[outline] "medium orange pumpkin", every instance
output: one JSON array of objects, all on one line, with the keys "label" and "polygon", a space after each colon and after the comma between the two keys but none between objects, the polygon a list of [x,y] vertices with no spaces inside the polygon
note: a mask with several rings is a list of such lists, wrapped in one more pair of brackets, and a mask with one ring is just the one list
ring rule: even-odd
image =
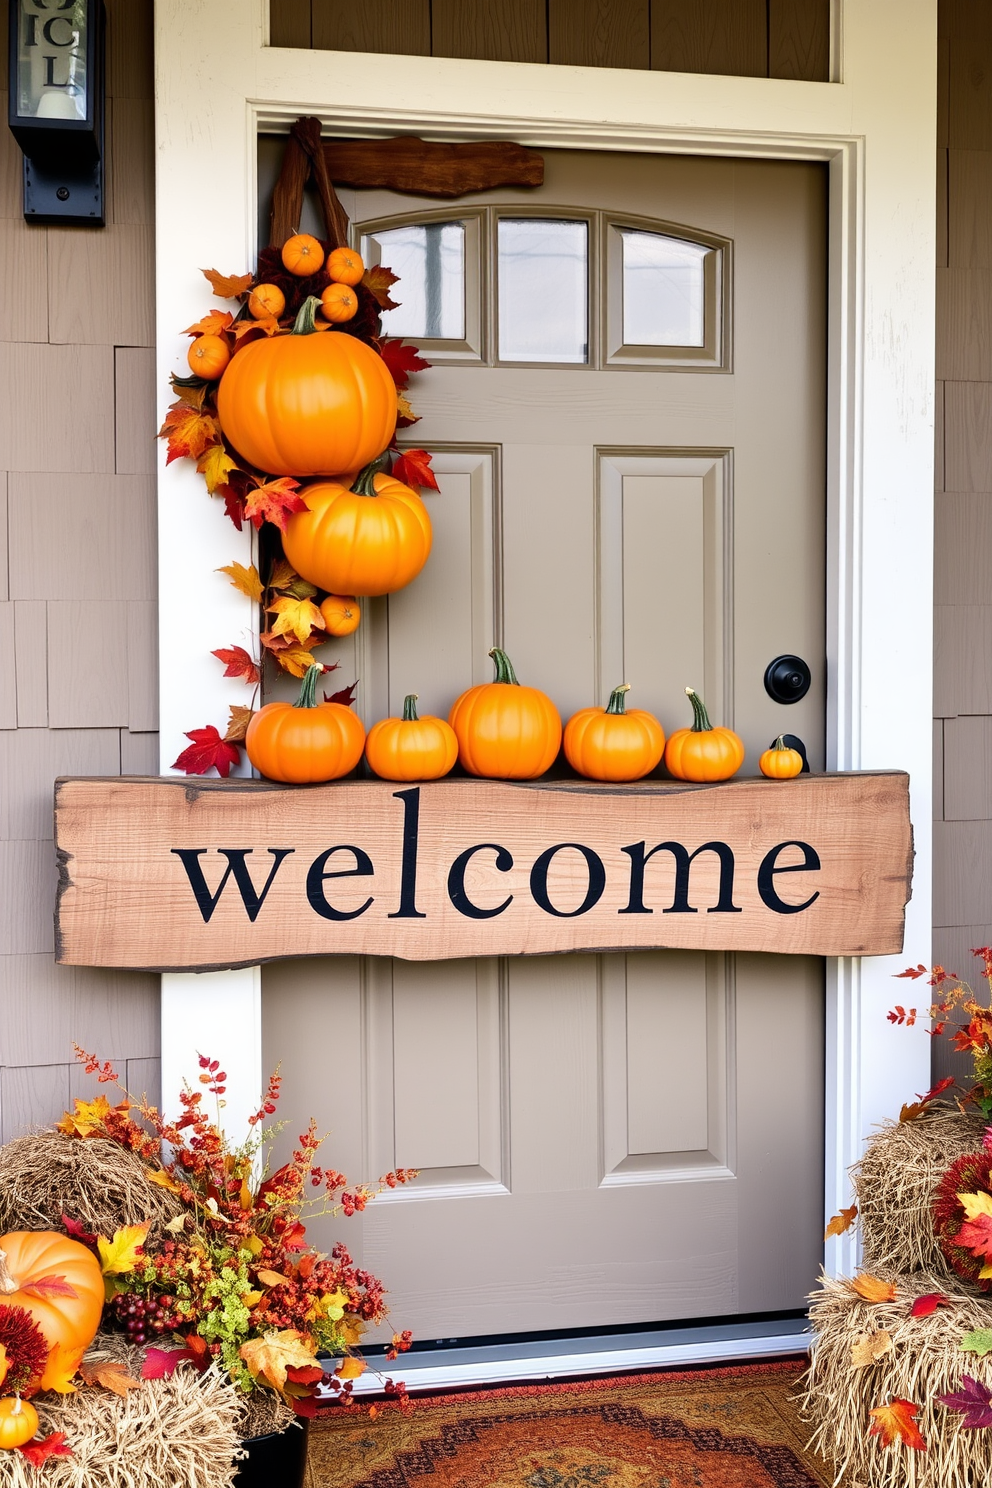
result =
[{"label": "medium orange pumpkin", "polygon": [[373,772],[383,779],[399,781],[440,779],[451,771],[458,757],[458,741],[452,728],[443,719],[429,715],[419,716],[416,708],[417,694],[410,694],[405,697],[402,717],[379,720],[370,730],[366,743],[366,757]]},{"label": "medium orange pumpkin", "polygon": [[431,550],[432,534],[430,518],[423,502],[414,490],[387,474],[376,472],[377,461],[363,470],[351,488],[339,483],[317,483],[299,492],[308,510],[290,515],[283,537],[284,553],[297,572],[310,582],[331,593],[376,596],[391,593],[405,587],[422,570]]},{"label": "medium orange pumpkin", "polygon": [[546,772],[557,756],[562,736],[561,719],[551,699],[538,689],[519,684],[510,660],[502,649],[494,648],[489,653],[495,664],[496,676],[493,682],[472,687],[462,694],[453,705],[448,720],[457,737],[461,764],[471,775],[501,779],[534,779]]},{"label": "medium orange pumpkin", "polygon": [[759,769],[765,777],[775,779],[791,779],[799,775],[803,768],[803,758],[799,752],[785,744],[784,737],[780,735],[772,746],[761,754],[759,761]]},{"label": "medium orange pumpkin", "polygon": [[[21,1307],[30,1313],[51,1348],[61,1344],[68,1348],[87,1347],[96,1334],[105,1300],[104,1282],[99,1262],[87,1247],[57,1232],[41,1231],[35,1232],[17,1231],[0,1236],[0,1303]],[[43,1285],[49,1278],[59,1282],[49,1290]],[[60,1286],[68,1287],[72,1295],[60,1294]]]},{"label": "medium orange pumpkin", "polygon": [[659,721],[647,711],[638,709],[626,711],[625,698],[630,686],[624,684],[613,690],[607,708],[585,708],[572,716],[565,727],[563,741],[566,758],[579,774],[595,780],[620,782],[640,779],[656,767],[661,760],[665,744],[665,736]]},{"label": "medium orange pumpkin", "polygon": [[675,731],[670,737],[664,751],[665,766],[675,778],[700,783],[728,779],[739,769],[744,760],[745,750],[743,742],[734,731],[722,727],[714,728],[710,722],[705,705],[692,688],[687,687],[685,691],[692,705],[694,718],[692,726]]},{"label": "medium orange pumpkin", "polygon": [[360,606],[356,597],[331,594],[322,601],[319,607],[329,635],[338,638],[345,637],[353,633],[359,627],[361,616]]},{"label": "medium orange pumpkin", "polygon": [[35,1436],[39,1427],[39,1418],[36,1409],[29,1401],[23,1400],[18,1396],[11,1396],[0,1399],[0,1448],[14,1449],[25,1444]]},{"label": "medium orange pumpkin", "polygon": [[324,318],[334,324],[347,322],[354,317],[358,308],[358,299],[353,289],[344,284],[332,283],[321,295],[321,307]]},{"label": "medium orange pumpkin", "polygon": [[354,286],[361,282],[365,271],[363,260],[357,252],[343,245],[333,250],[327,259],[327,271],[332,281],[347,286]]},{"label": "medium orange pumpkin", "polygon": [[281,251],[282,263],[289,272],[299,277],[308,277],[317,272],[324,263],[324,251],[318,240],[311,235],[300,233],[292,236],[284,244]]},{"label": "medium orange pumpkin", "polygon": [[264,283],[256,286],[249,296],[248,305],[249,312],[256,320],[270,316],[278,318],[284,313],[286,301],[284,293],[276,284]]},{"label": "medium orange pumpkin", "polygon": [[233,357],[220,382],[217,395],[218,414],[224,433],[240,454],[259,469],[274,475],[329,476],[364,467],[389,445],[396,427],[397,389],[383,360],[375,351],[352,335],[336,333],[315,334],[314,312],[321,302],[311,295],[300,309],[292,334],[257,339]]},{"label": "medium orange pumpkin", "polygon": [[230,362],[230,351],[225,341],[219,336],[207,334],[198,337],[189,348],[187,359],[191,370],[198,376],[208,380],[219,378]]},{"label": "medium orange pumpkin", "polygon": [[350,707],[330,702],[317,703],[315,695],[317,676],[324,669],[313,663],[305,672],[297,704],[278,701],[267,704],[254,714],[248,725],[244,746],[252,764],[265,778],[283,783],[308,784],[336,779],[350,772],[361,758],[365,742],[365,730],[360,720]]}]

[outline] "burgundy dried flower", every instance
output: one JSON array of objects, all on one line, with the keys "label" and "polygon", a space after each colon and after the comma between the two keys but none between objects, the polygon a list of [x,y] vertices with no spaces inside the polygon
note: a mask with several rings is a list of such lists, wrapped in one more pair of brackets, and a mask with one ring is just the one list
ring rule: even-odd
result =
[{"label": "burgundy dried flower", "polygon": [[41,1330],[29,1312],[23,1307],[0,1304],[0,1344],[5,1350],[8,1369],[3,1382],[4,1394],[24,1393],[37,1384],[44,1370],[49,1355],[49,1346]]}]

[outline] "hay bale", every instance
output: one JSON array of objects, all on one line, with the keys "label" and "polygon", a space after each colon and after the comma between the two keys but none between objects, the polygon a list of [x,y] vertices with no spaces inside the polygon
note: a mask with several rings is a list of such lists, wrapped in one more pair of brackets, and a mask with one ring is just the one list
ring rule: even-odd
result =
[{"label": "hay bale", "polygon": [[65,1213],[93,1232],[111,1236],[117,1227],[152,1220],[149,1241],[160,1239],[163,1224],[185,1210],[177,1196],[148,1181],[144,1165],[136,1155],[104,1138],[76,1138],[51,1130],[16,1138],[0,1148],[0,1234],[20,1229],[62,1229],[61,1215]]},{"label": "hay bale", "polygon": [[872,1271],[888,1268],[900,1272],[930,1271],[945,1279],[952,1274],[934,1235],[931,1208],[934,1191],[945,1171],[958,1156],[980,1149],[987,1122],[979,1115],[963,1114],[956,1109],[938,1108],[926,1112],[913,1122],[887,1123],[873,1134],[859,1163],[851,1170],[858,1207],[865,1266]]},{"label": "hay bale", "polygon": [[[963,1353],[958,1346],[962,1335],[971,1329],[992,1327],[992,1302],[976,1295],[949,1289],[944,1274],[881,1275],[897,1285],[897,1301],[870,1305],[861,1299],[847,1282],[823,1278],[822,1289],[811,1297],[810,1315],[815,1341],[800,1400],[803,1417],[814,1427],[810,1445],[834,1466],[838,1481],[875,1488],[970,1488],[992,1481],[992,1432],[961,1430],[961,1416],[938,1403],[937,1395],[960,1388],[961,1375],[966,1372],[992,1389],[992,1358]],[[869,1434],[871,1409],[895,1397],[905,1398],[921,1406],[916,1420],[927,1444],[926,1453],[898,1444],[887,1448]],[[855,1339],[883,1329],[891,1335],[894,1349],[863,1369],[854,1368],[850,1357]],[[928,1317],[912,1318],[909,1311],[916,1296],[942,1290],[951,1300]]]}]

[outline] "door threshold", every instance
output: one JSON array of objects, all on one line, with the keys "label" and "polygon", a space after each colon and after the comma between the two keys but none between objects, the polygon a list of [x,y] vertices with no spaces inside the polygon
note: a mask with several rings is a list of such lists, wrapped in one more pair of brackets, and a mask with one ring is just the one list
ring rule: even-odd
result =
[{"label": "door threshold", "polygon": [[618,1333],[556,1339],[539,1339],[418,1351],[385,1365],[380,1357],[369,1356],[369,1368],[352,1386],[355,1397],[382,1394],[383,1377],[403,1378],[409,1393],[462,1388],[542,1382],[568,1377],[604,1375],[681,1366],[721,1365],[746,1360],[765,1360],[808,1352],[812,1336],[808,1320],[798,1317],[698,1325],[633,1333]]}]

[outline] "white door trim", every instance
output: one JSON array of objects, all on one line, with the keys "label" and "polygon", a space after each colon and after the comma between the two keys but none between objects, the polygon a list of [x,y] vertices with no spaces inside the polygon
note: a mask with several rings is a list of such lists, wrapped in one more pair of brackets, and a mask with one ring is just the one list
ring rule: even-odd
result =
[{"label": "white door trim", "polygon": [[[328,133],[380,135],[414,131],[436,139],[507,137],[533,146],[826,160],[830,168],[828,448],[828,766],[842,769],[897,767],[910,771],[917,865],[904,956],[832,962],[828,988],[825,1213],[850,1201],[847,1171],[869,1129],[929,1083],[929,1042],[924,1029],[893,1031],[885,1021],[896,970],[930,958],[933,428],[935,212],[936,0],[848,0],[833,24],[836,84],[267,48],[268,0],[156,0],[157,293],[159,398],[164,414],[169,371],[184,368],[180,331],[210,303],[199,265],[240,273],[253,263],[256,249],[255,140],[258,128],[282,128],[302,112],[320,116]],[[251,632],[251,606],[214,572],[221,563],[250,560],[251,534],[238,535],[186,461],[163,467],[160,474],[161,768],[167,773],[188,728],[223,722],[224,703],[244,701],[238,683],[223,681],[211,651]],[[258,1098],[261,1069],[260,978],[257,970],[162,978],[162,1074],[166,1093],[194,1069],[198,1048],[221,1057],[229,1073],[228,1117],[235,1129]],[[850,1270],[856,1243],[848,1236],[828,1242],[828,1269]]]}]

